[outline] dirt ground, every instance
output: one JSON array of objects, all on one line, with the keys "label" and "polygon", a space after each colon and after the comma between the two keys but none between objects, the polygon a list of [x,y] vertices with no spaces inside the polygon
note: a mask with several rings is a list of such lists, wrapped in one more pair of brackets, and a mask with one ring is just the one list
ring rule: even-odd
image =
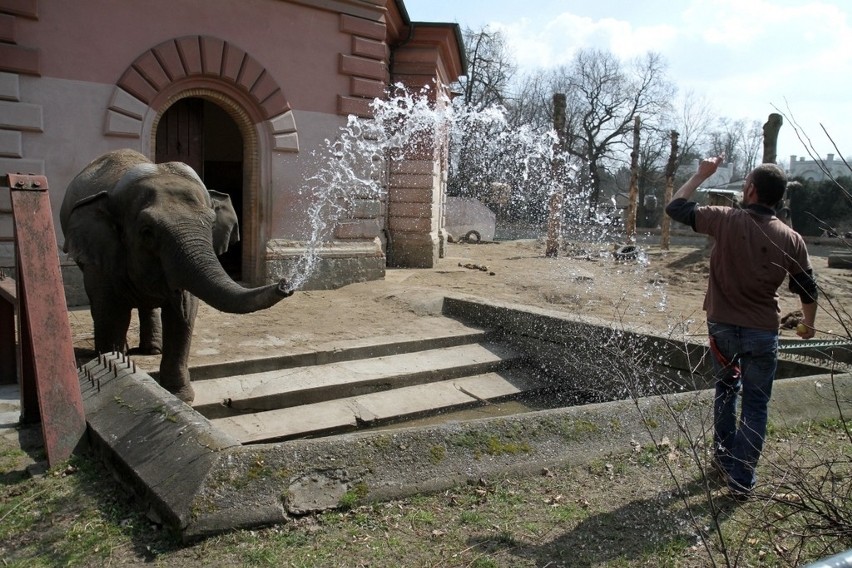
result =
[{"label": "dirt ground", "polygon": [[[702,335],[707,331],[702,304],[708,273],[707,250],[699,239],[694,246],[674,246],[665,252],[656,244],[640,245],[638,259],[615,260],[613,244],[564,243],[557,258],[545,258],[543,241],[525,240],[476,244],[448,243],[445,255],[434,269],[389,269],[384,280],[360,283],[329,291],[299,291],[269,310],[247,315],[223,314],[202,303],[195,327],[190,366],[285,354],[377,336],[385,336],[413,330],[440,314],[441,300],[446,294],[460,294],[596,317],[621,326],[635,326],[666,334]],[[844,333],[832,312],[852,304],[852,270],[827,268],[826,248],[811,247],[812,260],[822,291],[821,306],[830,298],[834,307],[817,313],[818,339]],[[75,348],[93,348],[91,320],[87,308],[70,312]],[[798,298],[787,291],[784,285],[781,291],[782,315],[798,310]],[[159,367],[158,357],[134,357],[138,365],[152,371]],[[128,337],[132,347],[136,341],[135,322]],[[782,330],[782,337],[796,338],[793,330]]]}]

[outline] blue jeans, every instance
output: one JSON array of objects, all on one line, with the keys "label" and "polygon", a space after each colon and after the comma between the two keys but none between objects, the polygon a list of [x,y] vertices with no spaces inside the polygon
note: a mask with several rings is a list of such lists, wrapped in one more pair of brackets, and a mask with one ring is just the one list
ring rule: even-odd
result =
[{"label": "blue jeans", "polygon": [[[714,409],[714,457],[730,476],[732,489],[742,491],[750,491],[756,483],[755,469],[763,448],[767,422],[767,411],[777,366],[778,332],[711,322],[707,322],[711,343],[711,356],[716,374]],[[737,418],[737,404],[741,398],[741,411]]]}]

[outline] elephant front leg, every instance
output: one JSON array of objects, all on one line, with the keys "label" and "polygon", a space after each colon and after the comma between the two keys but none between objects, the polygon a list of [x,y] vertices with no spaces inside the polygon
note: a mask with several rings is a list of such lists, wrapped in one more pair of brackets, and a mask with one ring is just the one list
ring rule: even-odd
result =
[{"label": "elephant front leg", "polygon": [[194,321],[197,313],[198,300],[189,293],[184,291],[181,303],[182,308],[179,312],[171,303],[164,306],[161,313],[162,319],[163,345],[159,379],[160,384],[169,391],[188,404],[194,399],[194,391],[190,383],[188,365]]},{"label": "elephant front leg", "polygon": [[108,353],[112,352],[127,353],[126,337],[129,326],[131,312],[131,308],[109,309],[98,308],[94,301],[91,306],[91,311],[93,320],[95,340],[95,349],[97,353]]},{"label": "elephant front leg", "polygon": [[105,282],[106,278],[101,274],[86,266],[84,270],[84,285],[90,300],[90,310],[93,322],[96,352],[101,353],[119,352],[124,354],[128,348],[126,338],[131,316],[131,307],[114,294]]},{"label": "elephant front leg", "polygon": [[149,355],[160,354],[162,351],[162,329],[160,309],[144,309],[140,308],[138,311],[140,326],[140,339],[138,348],[130,352],[142,355]]}]

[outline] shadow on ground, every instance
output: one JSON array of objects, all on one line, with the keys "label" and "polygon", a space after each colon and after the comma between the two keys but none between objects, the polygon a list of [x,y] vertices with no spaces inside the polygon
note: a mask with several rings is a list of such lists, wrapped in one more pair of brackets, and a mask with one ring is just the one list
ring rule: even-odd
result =
[{"label": "shadow on ground", "polygon": [[[684,497],[668,492],[658,494],[651,498],[632,501],[614,510],[592,515],[582,520],[573,528],[556,535],[545,535],[541,544],[519,542],[510,535],[473,536],[467,543],[485,554],[495,554],[502,551],[521,559],[534,561],[536,566],[554,568],[566,566],[583,567],[605,565],[622,560],[648,558],[681,557],[686,549],[700,542],[695,530],[687,520],[690,516],[700,520],[714,515],[719,523],[730,515],[738,504],[727,497],[709,499],[709,492],[716,488],[713,481],[699,477],[681,488]],[[684,500],[691,502],[689,515],[684,512]]]}]

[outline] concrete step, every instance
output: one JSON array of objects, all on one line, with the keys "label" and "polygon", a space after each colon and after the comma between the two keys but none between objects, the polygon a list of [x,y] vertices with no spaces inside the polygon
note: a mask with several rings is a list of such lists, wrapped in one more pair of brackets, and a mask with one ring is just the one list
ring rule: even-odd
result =
[{"label": "concrete step", "polygon": [[460,408],[512,396],[537,388],[536,383],[522,367],[397,388],[391,390],[248,414],[210,420],[215,427],[245,444],[340,433],[364,426],[392,422],[447,410]]},{"label": "concrete step", "polygon": [[414,352],[290,368],[205,380],[195,385],[196,394],[193,407],[210,419],[302,405],[448,379],[491,372],[506,368],[519,360],[519,354],[508,347],[497,343],[484,342],[427,349]]},{"label": "concrete step", "polygon": [[[490,340],[496,333],[478,327],[470,326],[451,318],[430,318],[427,325],[423,325],[417,329],[388,336],[369,337],[361,339],[341,341],[314,346],[309,349],[272,357],[242,361],[193,366],[190,371],[193,382],[204,381],[211,379],[313,365],[318,365],[342,361],[399,354],[429,349],[435,349]],[[157,377],[157,372],[149,372],[153,378]]]},{"label": "concrete step", "polygon": [[828,268],[848,269],[852,269],[852,251],[832,251],[828,257]]}]

